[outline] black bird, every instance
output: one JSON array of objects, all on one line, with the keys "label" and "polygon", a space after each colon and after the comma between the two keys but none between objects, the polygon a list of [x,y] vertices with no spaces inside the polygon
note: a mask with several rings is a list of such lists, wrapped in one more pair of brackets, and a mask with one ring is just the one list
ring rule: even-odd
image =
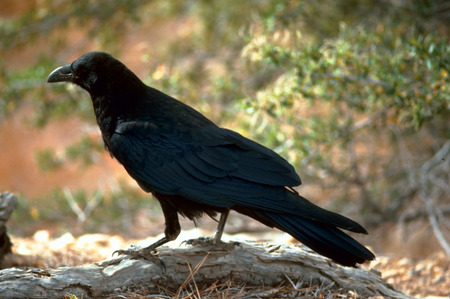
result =
[{"label": "black bird", "polygon": [[233,210],[253,218],[270,227],[275,227],[286,232],[318,253],[346,266],[353,266],[375,258],[374,254],[345,233],[341,229],[367,234],[366,230],[359,224],[343,216],[320,208],[298,194],[292,187],[302,184],[292,165],[275,152],[230,130],[219,127],[194,109],[162,92],[146,85],[122,63],[105,52],[95,51],[85,54],[73,62],[55,69],[48,77],[47,82],[70,82],[78,85],[89,92],[106,149],[124,166],[130,176],[134,178],[143,190],[151,193],[160,202],[165,219],[165,236],[150,246],[140,250],[120,250],[119,253],[140,256],[148,255],[159,246],[176,239],[180,232],[178,214],[194,220],[205,214],[214,217],[221,212],[217,232],[213,241],[219,244],[229,210]]}]

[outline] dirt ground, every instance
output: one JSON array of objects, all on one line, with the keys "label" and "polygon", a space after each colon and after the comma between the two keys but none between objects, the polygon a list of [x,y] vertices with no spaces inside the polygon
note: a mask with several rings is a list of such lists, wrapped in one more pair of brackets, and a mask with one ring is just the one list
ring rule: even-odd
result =
[{"label": "dirt ground", "polygon": [[[100,261],[109,257],[115,249],[127,248],[131,244],[150,244],[153,239],[137,240],[125,240],[122,236],[99,234],[89,234],[75,237],[68,233],[56,238],[52,238],[47,230],[37,231],[32,238],[11,237],[14,244],[13,250],[14,254],[6,256],[3,267],[36,267],[40,268],[82,265]],[[377,255],[377,260],[363,266],[369,269],[373,268],[381,272],[384,279],[406,294],[422,298],[448,298],[450,286],[450,259],[442,253],[437,253],[424,260],[414,260],[407,258],[397,258]],[[198,229],[184,231],[172,246],[177,246],[177,242],[197,236],[201,233]],[[224,239],[235,239],[246,238],[250,236],[243,234],[231,236],[225,234]]]}]

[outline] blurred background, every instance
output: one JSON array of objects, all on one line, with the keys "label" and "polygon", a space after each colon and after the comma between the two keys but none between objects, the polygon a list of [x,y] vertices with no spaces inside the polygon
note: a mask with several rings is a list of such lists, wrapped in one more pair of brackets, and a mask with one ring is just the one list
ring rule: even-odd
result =
[{"label": "blurred background", "polygon": [[[371,234],[357,238],[380,254],[421,258],[443,251],[449,254],[450,172],[450,55],[449,36],[450,2],[434,0],[289,1],[265,0],[234,1],[154,0],[79,1],[59,0],[1,0],[0,8],[0,191],[10,191],[19,195],[19,206],[8,225],[10,234],[26,237],[38,230],[47,229],[52,235],[94,233],[116,234],[133,238],[142,238],[163,232],[164,221],[158,204],[139,188],[116,161],[105,152],[88,93],[77,87],[65,84],[46,84],[47,75],[58,66],[69,63],[88,51],[102,50],[110,53],[123,62],[146,83],[192,106],[221,126],[232,129],[275,150],[292,163],[302,178],[303,184],[297,191],[315,203],[352,218],[365,226]],[[227,233],[269,231],[264,226],[234,214],[226,228]],[[214,231],[215,221],[205,219],[202,227],[209,233]],[[182,227],[187,229],[195,224],[184,220]]]}]

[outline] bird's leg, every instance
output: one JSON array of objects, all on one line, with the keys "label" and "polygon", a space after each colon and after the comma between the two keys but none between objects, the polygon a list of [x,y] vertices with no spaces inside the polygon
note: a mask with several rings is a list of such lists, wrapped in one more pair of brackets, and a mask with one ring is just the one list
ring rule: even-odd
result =
[{"label": "bird's leg", "polygon": [[123,250],[117,250],[112,254],[127,255],[136,258],[143,258],[154,262],[161,265],[165,268],[163,262],[153,254],[156,250],[156,248],[168,242],[172,241],[176,239],[180,233],[181,229],[179,222],[177,211],[161,202],[162,209],[165,219],[165,231],[164,229],[165,236],[152,244],[144,248],[138,249],[132,246],[132,248]]},{"label": "bird's leg", "polygon": [[222,211],[216,231],[215,235],[211,237],[201,237],[196,239],[192,239],[184,241],[186,244],[195,246],[198,245],[213,245],[226,248],[230,246],[229,245],[233,246],[238,244],[237,242],[227,243],[223,242],[221,239],[224,229],[227,218],[229,214],[229,210],[227,210],[223,212]]},{"label": "bird's leg", "polygon": [[222,237],[225,225],[227,219],[229,214],[229,210],[224,211],[226,212],[221,213],[221,214],[214,238],[213,242],[216,244],[222,243],[221,238]]}]

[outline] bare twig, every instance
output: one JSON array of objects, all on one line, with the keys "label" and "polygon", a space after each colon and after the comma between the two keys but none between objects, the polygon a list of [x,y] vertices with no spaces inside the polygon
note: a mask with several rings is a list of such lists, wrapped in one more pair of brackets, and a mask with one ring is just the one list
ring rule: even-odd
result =
[{"label": "bare twig", "polygon": [[81,209],[80,205],[77,203],[73,196],[71,192],[68,188],[65,188],[63,192],[64,192],[65,198],[73,212],[77,215],[77,221],[80,223],[84,223],[89,215],[90,215],[95,208],[98,204],[103,195],[103,191],[102,188],[98,188],[97,192],[96,193],[87,203],[84,209]]},{"label": "bare twig", "polygon": [[450,193],[446,191],[449,190],[448,184],[441,180],[434,180],[435,177],[439,177],[434,173],[439,172],[445,174],[449,172],[445,169],[450,157],[450,139],[445,143],[436,154],[422,165],[420,169],[420,173],[417,173],[412,166],[411,157],[404,143],[402,136],[397,127],[391,127],[391,128],[395,135],[401,152],[400,158],[404,167],[408,174],[408,178],[411,188],[415,188],[419,185],[418,194],[425,206],[428,218],[434,234],[436,238],[446,255],[450,256],[450,246],[444,236],[440,228],[437,213],[432,198],[438,198],[443,191],[445,197]]},{"label": "bare twig", "polygon": [[206,260],[210,253],[208,252],[200,262],[192,269],[191,265],[190,265],[188,260],[186,260],[186,263],[190,272],[189,276],[186,279],[183,283],[179,288],[176,295],[178,297],[180,293],[186,286],[191,280],[193,281],[196,289],[196,291],[200,299],[200,296],[198,288],[195,282],[194,276],[199,270]]},{"label": "bare twig", "polygon": [[429,174],[435,169],[444,164],[446,164],[442,162],[450,158],[450,140],[448,140],[434,156],[421,166],[421,182],[423,186],[419,192],[419,195],[425,204],[428,215],[429,220],[437,240],[446,253],[446,255],[450,256],[450,246],[444,236],[440,228],[437,216],[435,210],[433,201],[430,195],[439,193],[439,191],[430,192],[428,189],[429,184],[438,186],[440,186],[433,181],[435,180],[430,180]]}]

